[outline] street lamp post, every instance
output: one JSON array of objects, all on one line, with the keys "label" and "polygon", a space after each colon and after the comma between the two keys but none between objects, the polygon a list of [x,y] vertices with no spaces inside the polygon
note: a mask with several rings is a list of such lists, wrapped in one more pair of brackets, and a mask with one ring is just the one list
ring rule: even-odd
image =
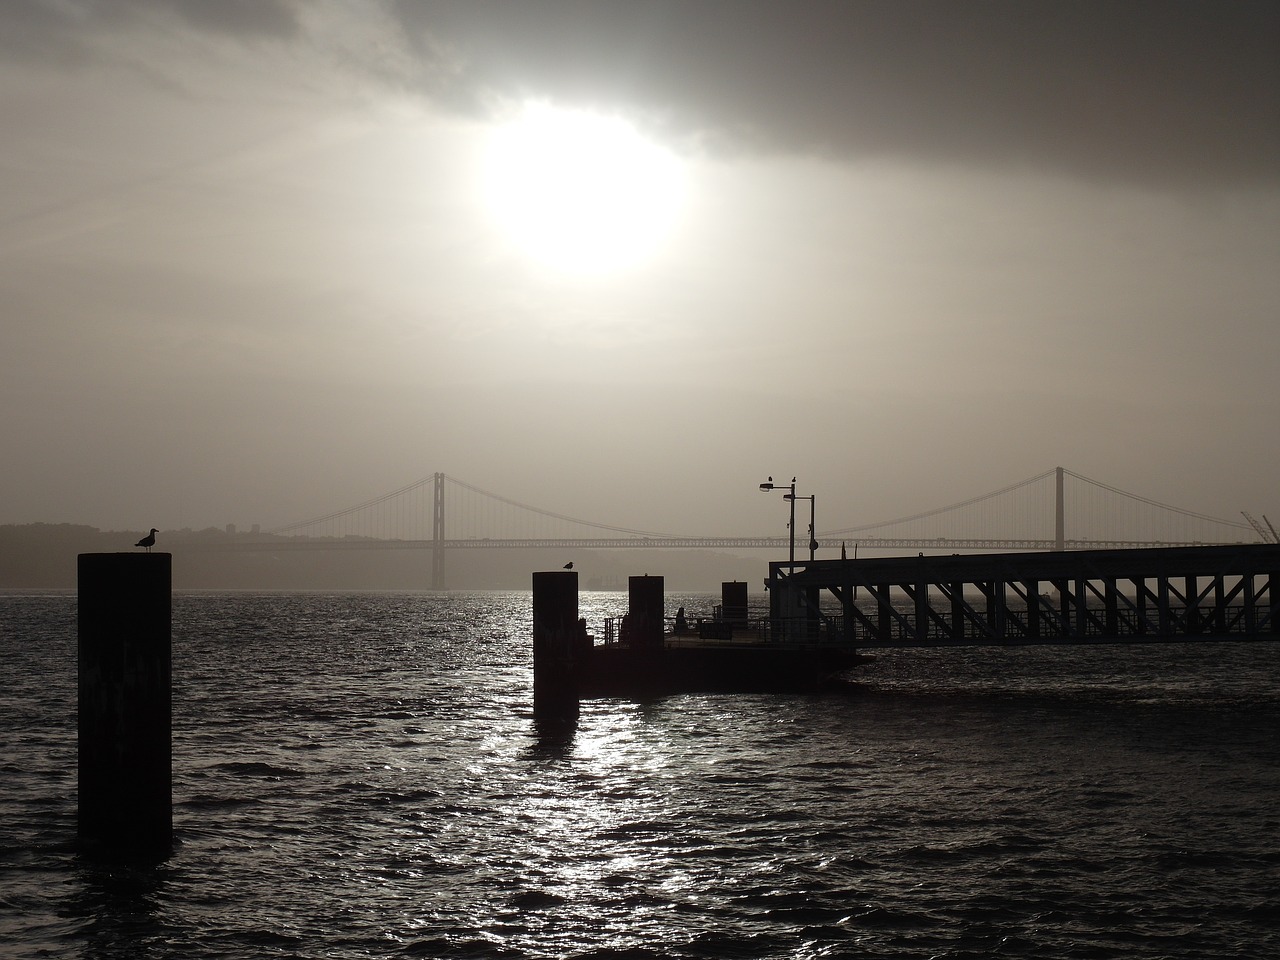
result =
[{"label": "street lamp post", "polygon": [[775,484],[770,476],[766,482],[759,485],[760,490],[764,492],[770,492],[776,489],[784,489],[788,491],[783,497],[790,502],[790,520],[789,527],[790,541],[789,566],[793,571],[795,563],[795,497],[796,480],[794,476],[789,485]]},{"label": "street lamp post", "polygon": [[816,505],[816,495],[802,496],[797,496],[790,493],[789,498],[793,500],[793,504],[795,500],[806,500],[810,501],[811,507],[811,515],[809,529],[809,542],[810,558],[811,562],[815,560],[816,550],[819,547],[816,538],[815,515]]}]

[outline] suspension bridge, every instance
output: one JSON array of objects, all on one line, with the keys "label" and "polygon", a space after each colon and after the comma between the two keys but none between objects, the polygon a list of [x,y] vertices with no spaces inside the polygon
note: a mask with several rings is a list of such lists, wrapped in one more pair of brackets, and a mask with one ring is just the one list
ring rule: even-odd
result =
[{"label": "suspension bridge", "polygon": [[794,528],[785,535],[697,535],[636,529],[573,517],[508,498],[439,472],[396,490],[337,511],[271,530],[268,536],[235,538],[233,549],[432,549],[432,581],[439,586],[445,551],[459,549],[571,548],[596,549],[624,548],[782,550],[799,543],[814,557],[818,551],[848,549],[957,551],[1117,549],[1268,541],[1267,531],[1245,514],[1242,520],[1217,518],[1150,499],[1059,467],[988,493],[941,507],[893,519],[835,529],[809,529],[803,540]]}]

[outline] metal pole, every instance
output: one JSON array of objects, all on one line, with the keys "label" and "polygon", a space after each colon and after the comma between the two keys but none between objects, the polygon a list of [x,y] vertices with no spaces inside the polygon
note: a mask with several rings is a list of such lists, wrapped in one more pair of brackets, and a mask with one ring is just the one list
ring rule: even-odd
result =
[{"label": "metal pole", "polygon": [[809,497],[811,505],[811,518],[809,528],[810,542],[809,540],[811,562],[815,560],[816,551],[818,544],[816,537],[815,515],[816,513],[816,494]]},{"label": "metal pole", "polygon": [[[795,559],[795,521],[796,479],[794,476],[788,488],[789,492],[785,497],[790,503],[789,540],[789,573],[794,573]],[[765,483],[760,484],[760,491],[769,492],[779,489],[779,485],[775,484],[771,475]],[[811,527],[810,532],[812,537],[812,513],[811,516]]]},{"label": "metal pole", "polygon": [[790,548],[789,561],[792,573],[794,572],[795,558],[795,496],[796,484],[794,476],[790,486],[790,522],[789,526],[790,538]]}]

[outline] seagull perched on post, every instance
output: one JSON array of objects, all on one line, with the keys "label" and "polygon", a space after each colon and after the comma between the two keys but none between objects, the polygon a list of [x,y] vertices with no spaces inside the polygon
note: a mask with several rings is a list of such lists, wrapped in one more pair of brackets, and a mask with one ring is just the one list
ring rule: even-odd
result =
[{"label": "seagull perched on post", "polygon": [[151,552],[151,547],[155,544],[157,528],[151,528],[147,536],[138,541],[134,546],[144,547],[148,553]]}]

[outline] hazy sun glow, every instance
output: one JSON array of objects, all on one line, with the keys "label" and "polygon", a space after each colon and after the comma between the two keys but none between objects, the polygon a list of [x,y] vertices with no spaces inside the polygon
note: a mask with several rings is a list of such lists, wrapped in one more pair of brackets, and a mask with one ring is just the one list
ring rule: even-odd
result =
[{"label": "hazy sun glow", "polygon": [[674,155],[647,141],[622,119],[540,105],[530,105],[496,132],[490,150],[487,184],[492,209],[516,244],[537,260],[568,273],[603,273],[636,264],[656,252],[673,226],[682,201],[683,187],[680,166]]}]

